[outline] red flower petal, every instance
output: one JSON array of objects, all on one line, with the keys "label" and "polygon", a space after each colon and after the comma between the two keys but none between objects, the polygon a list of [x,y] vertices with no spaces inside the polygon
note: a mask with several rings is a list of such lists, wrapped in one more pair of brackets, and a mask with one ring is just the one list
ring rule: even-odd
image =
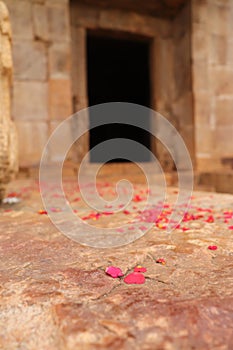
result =
[{"label": "red flower petal", "polygon": [[127,210],[123,210],[123,212],[125,215],[129,215],[130,213],[131,212]]},{"label": "red flower petal", "polygon": [[7,198],[14,197],[20,197],[20,193],[14,192],[10,192],[7,196]]},{"label": "red flower petal", "polygon": [[124,282],[128,284],[144,284],[145,282],[145,276],[143,274],[136,272],[132,272],[134,273],[131,273],[124,278]]},{"label": "red flower petal", "polygon": [[47,215],[47,211],[43,210],[39,210],[38,213],[38,214],[43,215]]},{"label": "red flower petal", "polygon": [[134,269],[134,272],[145,272],[148,270],[146,268],[138,265],[138,267],[137,265]]},{"label": "red flower petal", "polygon": [[165,265],[166,263],[165,259],[161,258],[160,258],[156,260],[156,263],[161,263],[159,264]]},{"label": "red flower petal", "polygon": [[217,250],[218,248],[218,247],[214,245],[212,246],[208,246],[208,249],[211,250]]},{"label": "red flower petal", "polygon": [[231,226],[229,226],[228,229],[233,230],[233,225]]},{"label": "red flower petal", "polygon": [[214,222],[214,218],[211,214],[205,221],[205,222],[212,223]]},{"label": "red flower petal", "polygon": [[123,273],[121,269],[117,267],[112,266],[108,266],[110,267],[107,267],[105,271],[106,273],[107,274],[114,278],[120,277],[123,276]]},{"label": "red flower petal", "polygon": [[134,202],[139,202],[143,200],[143,198],[139,195],[135,195],[133,199]]}]

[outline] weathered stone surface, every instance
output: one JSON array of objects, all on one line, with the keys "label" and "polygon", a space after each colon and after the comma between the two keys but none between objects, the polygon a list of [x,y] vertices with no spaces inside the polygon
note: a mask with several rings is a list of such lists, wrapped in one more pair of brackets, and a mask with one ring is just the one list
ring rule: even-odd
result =
[{"label": "weathered stone surface", "polygon": [[225,98],[217,99],[216,102],[216,107],[215,112],[216,118],[216,122],[218,126],[227,126],[231,127],[233,124],[233,117],[232,113],[233,109],[233,95],[232,98]]},{"label": "weathered stone surface", "polygon": [[182,37],[179,41],[175,40],[174,43],[174,78],[176,83],[175,88],[175,94],[176,98],[181,96],[183,94],[188,92],[186,91],[191,91],[191,85],[192,87],[191,78],[191,52],[189,39],[189,35],[188,33]]},{"label": "weathered stone surface", "polygon": [[98,22],[98,26],[103,29],[125,31],[131,33],[136,33],[134,34],[140,33],[141,35],[145,35],[149,37],[152,37],[156,35],[156,20],[153,18],[147,17],[136,13],[126,12],[118,10],[111,10],[113,11],[105,10],[101,10],[99,14]]},{"label": "weathered stone surface", "polygon": [[[57,143],[53,143],[49,149],[50,155],[50,159],[53,161],[59,160],[61,156],[59,155],[63,154],[64,146],[62,142],[55,142]],[[69,127],[68,125],[65,126],[67,127],[63,126],[63,133],[62,135],[68,144],[69,142],[70,146],[72,144],[72,140],[71,135],[72,131]],[[60,121],[50,121],[49,126],[49,130],[50,134],[60,125]],[[70,153],[69,151],[66,160],[72,158]]]},{"label": "weathered stone surface", "polygon": [[33,4],[33,25],[34,35],[36,39],[44,40],[44,41],[48,42],[50,38],[49,24],[48,17],[48,10],[46,6],[42,3],[43,4],[38,3],[40,4]]},{"label": "weathered stone surface", "polygon": [[220,171],[210,172],[207,171],[200,174],[199,175],[198,184],[202,186],[212,186],[212,191],[216,191],[224,193],[229,193],[229,192],[233,194],[233,172],[231,167],[231,170],[225,171],[224,173]]},{"label": "weathered stone surface", "polygon": [[219,65],[223,65],[227,64],[228,58],[227,60],[228,53],[228,49],[229,49],[231,45],[229,45],[227,36],[221,35],[212,34],[209,41],[209,48],[207,45],[207,49],[209,49],[209,63]]},{"label": "weathered stone surface", "polygon": [[51,3],[51,6],[48,6],[48,17],[50,32],[50,38],[53,42],[53,40],[62,41],[68,41],[70,40],[69,35],[69,22],[68,7],[64,5],[63,6],[53,5]]},{"label": "weathered stone surface", "polygon": [[[16,120],[34,120],[38,121],[43,120],[47,120],[48,116],[48,84],[45,82],[35,82],[22,81],[18,82],[15,82],[14,86],[13,105],[13,115]],[[32,126],[33,129],[33,123]]]},{"label": "weathered stone surface", "polygon": [[55,42],[50,46],[49,51],[49,74],[50,78],[55,79],[61,79],[68,78],[70,77],[71,63],[71,53],[70,44],[68,43],[60,43]]},{"label": "weathered stone surface", "polygon": [[223,35],[227,35],[232,31],[233,25],[232,27],[232,22],[230,19],[232,14],[231,13],[231,8],[232,4],[231,2],[224,4],[217,4],[212,2],[208,4],[209,18],[208,23],[209,31],[214,34]]},{"label": "weathered stone surface", "polygon": [[211,69],[209,73],[211,77],[211,80],[214,92],[216,96],[223,95],[225,95],[224,94],[233,96],[233,69],[230,67],[219,66],[219,67]]},{"label": "weathered stone surface", "polygon": [[211,112],[210,99],[211,95],[209,91],[196,91],[194,97],[193,95],[193,100],[195,107],[195,120],[197,124],[201,126],[202,124],[209,125],[210,123],[210,116]]},{"label": "weathered stone surface", "polygon": [[222,157],[232,157],[232,143],[233,127],[233,123],[229,124],[231,125],[222,126],[220,125],[216,128],[215,135],[215,140],[219,140],[218,141],[216,144],[216,153]]},{"label": "weathered stone surface", "polygon": [[8,5],[10,17],[12,25],[13,36],[22,39],[32,39],[33,37],[33,28],[31,14],[32,6],[31,2],[23,0],[19,1],[11,0],[5,0],[6,4]]},{"label": "weathered stone surface", "polygon": [[86,41],[86,32],[84,28],[72,26],[71,34],[72,36],[72,93],[75,99],[75,110],[77,111],[88,106],[87,95],[87,77],[86,73],[87,69],[87,64]]},{"label": "weathered stone surface", "polygon": [[[214,223],[205,223],[205,217],[211,214],[202,212],[203,218],[185,223],[190,229],[185,232],[176,229],[171,235],[155,228],[140,239],[129,245],[113,249],[96,249],[82,246],[61,235],[51,223],[46,215],[40,215],[36,212],[42,206],[36,183],[23,180],[10,184],[9,191],[20,192],[23,199],[21,203],[11,207],[7,206],[0,208],[1,230],[0,236],[1,248],[0,273],[1,295],[0,330],[0,344],[2,349],[9,350],[21,348],[25,350],[38,349],[67,350],[80,349],[163,349],[172,350],[203,349],[230,350],[233,344],[232,330],[233,314],[233,304],[232,251],[233,247],[232,232],[219,216],[233,206],[233,197],[229,195],[202,193],[193,193],[192,206],[211,209],[215,219]],[[104,273],[106,266],[113,265],[121,267],[124,273],[133,269],[137,263],[147,268],[145,285],[125,285],[122,279],[113,279]],[[78,210],[82,213],[86,210],[81,202],[76,202]],[[163,257],[166,261],[166,265],[156,264],[156,259]],[[208,245],[217,245],[218,249],[214,251],[208,250]],[[139,193],[146,189],[142,186],[136,186]],[[169,189],[169,198],[174,193],[174,189]],[[71,198],[75,198],[78,193],[73,193]],[[105,225],[110,223],[106,218]]]},{"label": "weathered stone surface", "polygon": [[[137,12],[148,15],[156,17],[162,17],[167,18],[175,16],[183,6],[185,4],[185,0],[171,0],[173,1],[168,0],[164,3],[160,2],[156,2],[152,0],[147,0],[142,8],[140,0],[131,1],[125,0],[119,0],[121,1],[112,0],[110,4],[108,1],[103,0],[98,3],[100,8],[107,8],[119,9],[125,11],[129,11],[137,13]],[[81,0],[80,2],[88,6],[96,5],[96,0]]]},{"label": "weathered stone surface", "polygon": [[205,153],[200,150],[196,153],[196,169],[200,172],[205,172],[205,171],[209,172],[213,172],[217,170],[220,170],[222,167],[221,161],[217,155],[216,154],[214,158],[211,152]]},{"label": "weathered stone surface", "polygon": [[212,152],[214,147],[215,139],[213,130],[211,130],[209,125],[208,124],[204,125],[205,124],[196,127],[196,132],[195,136],[196,140],[196,148],[197,152],[208,153],[212,154]]},{"label": "weathered stone surface", "polygon": [[69,4],[69,0],[43,0],[48,4]]},{"label": "weathered stone surface", "polygon": [[62,120],[69,117],[72,113],[71,83],[69,79],[51,79],[49,82],[49,104],[50,118],[54,120]]},{"label": "weathered stone surface", "polygon": [[203,25],[201,25],[198,23],[193,23],[193,31],[191,41],[192,39],[192,44],[195,48],[194,57],[195,60],[208,60],[209,56],[208,37],[206,34],[205,30],[203,27]]},{"label": "weathered stone surface", "polygon": [[199,23],[205,25],[207,16],[208,14],[208,10],[207,6],[208,0],[199,0],[197,1],[191,1],[191,7],[193,19],[194,24],[195,23]]},{"label": "weathered stone surface", "polygon": [[[207,169],[214,168],[210,161],[215,165],[215,171],[221,166],[221,155],[228,154],[228,157],[232,157],[232,143],[229,138],[229,134],[232,133],[232,119],[229,114],[232,98],[233,100],[233,68],[232,61],[233,53],[231,35],[228,33],[232,32],[232,22],[230,18],[232,15],[233,3],[230,1],[208,1],[198,0],[192,2],[192,14],[193,18],[192,29],[193,77],[194,109],[194,119],[196,122],[196,138],[200,141],[195,145],[199,152],[196,154],[198,167],[197,170],[204,171]],[[203,123],[205,124],[209,123],[210,129],[205,131],[206,139],[201,137]],[[209,141],[212,137],[214,141]],[[230,128],[227,130],[227,124]],[[212,145],[212,148],[207,149]]]},{"label": "weathered stone surface", "polygon": [[13,48],[14,72],[14,76],[16,80],[21,80],[46,81],[48,73],[47,72],[47,52],[46,47],[43,43],[26,40],[24,41],[15,41]]},{"label": "weathered stone surface", "polygon": [[207,66],[207,62],[204,60],[197,60],[194,65],[192,71],[193,69],[193,89],[194,93],[202,91],[206,91],[206,92],[210,91],[210,87],[211,85],[209,82],[210,78],[208,72]]},{"label": "weathered stone surface", "polygon": [[191,91],[190,91],[183,93],[180,98],[173,103],[173,112],[179,121],[179,126],[186,127],[192,126],[193,120],[193,110],[192,101],[193,97]]},{"label": "weathered stone surface", "polygon": [[[33,165],[38,165],[42,154],[43,148],[47,142],[48,136],[48,124],[44,121],[39,121],[32,123],[29,121],[16,121],[16,124],[19,137],[19,160],[22,167]],[[27,161],[30,160],[30,163]]]}]

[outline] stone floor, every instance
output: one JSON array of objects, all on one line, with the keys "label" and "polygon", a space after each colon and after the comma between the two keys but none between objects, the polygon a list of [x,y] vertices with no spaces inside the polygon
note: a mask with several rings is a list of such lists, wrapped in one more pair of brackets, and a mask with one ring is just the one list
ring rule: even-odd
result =
[{"label": "stone floor", "polygon": [[[55,228],[43,210],[37,181],[30,179],[11,182],[8,188],[8,195],[20,197],[21,202],[17,204],[1,204],[0,209],[1,228],[0,233],[0,248],[1,252],[0,267],[0,349],[9,350],[17,349],[28,350],[114,349],[167,350],[210,350],[233,350],[233,196],[226,194],[216,194],[205,192],[194,192],[189,212],[179,227],[169,234],[165,228],[172,207],[169,200],[178,190],[170,187],[168,201],[160,218],[149,232],[133,243],[118,248],[100,249],[83,246],[65,237]],[[70,192],[70,201],[79,216],[93,225],[112,225],[114,215],[98,215],[83,204],[76,190]],[[146,268],[144,284],[126,284],[124,279],[138,264]],[[134,210],[139,213],[146,191],[144,183],[140,183],[135,187]],[[113,278],[105,273],[105,269],[111,265],[121,268],[124,276],[119,278]],[[113,182],[101,181],[100,188],[108,194],[113,194]],[[115,221],[129,221],[132,213],[124,211]],[[157,263],[158,259],[165,259],[165,264]],[[217,250],[210,250],[214,245]]]}]

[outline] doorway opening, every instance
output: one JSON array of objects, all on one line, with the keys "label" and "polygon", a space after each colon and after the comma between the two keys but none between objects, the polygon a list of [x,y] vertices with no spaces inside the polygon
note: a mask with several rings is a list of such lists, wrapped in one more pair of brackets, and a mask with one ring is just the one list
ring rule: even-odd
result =
[{"label": "doorway opening", "polygon": [[[150,43],[148,39],[135,37],[128,37],[116,32],[109,33],[94,31],[87,31],[87,58],[88,92],[89,106],[102,103],[111,102],[128,102],[150,107],[150,67],[149,63],[150,57]],[[98,144],[107,140],[114,138],[120,138],[131,139],[140,143],[151,150],[151,137],[150,133],[137,127],[123,124],[110,124],[92,128],[94,116],[90,113],[90,122],[89,145],[90,150]],[[90,162],[103,162],[102,155],[94,150],[90,152]],[[146,162],[150,160],[148,151],[141,154],[136,155],[133,161]],[[149,128],[149,114],[143,122],[145,126]],[[112,162],[125,162],[125,159],[118,158],[110,161]]]}]

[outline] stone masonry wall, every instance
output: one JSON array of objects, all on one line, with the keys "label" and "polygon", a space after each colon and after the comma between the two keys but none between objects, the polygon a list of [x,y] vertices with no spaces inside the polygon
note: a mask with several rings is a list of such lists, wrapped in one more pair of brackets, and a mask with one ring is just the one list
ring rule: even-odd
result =
[{"label": "stone masonry wall", "polygon": [[[85,47],[86,30],[90,29],[117,30],[148,37],[151,41],[151,103],[153,108],[168,118],[180,132],[184,139],[194,162],[194,153],[191,69],[190,24],[190,13],[189,2],[179,13],[174,20],[160,19],[125,11],[105,9],[81,5],[77,1],[59,0],[6,0],[9,10],[12,24],[13,34],[14,83],[13,96],[13,116],[19,132],[20,166],[30,166],[39,164],[41,153],[51,131],[64,119],[71,115],[73,107],[78,110],[88,106]],[[152,148],[156,152],[164,170],[172,170],[173,163],[164,147],[156,143]],[[88,135],[86,135],[77,150],[78,162],[88,149]],[[52,154],[59,153],[59,149],[51,150]],[[80,120],[79,128],[84,128]]]},{"label": "stone masonry wall", "polygon": [[12,25],[13,41],[14,81],[12,114],[17,126],[19,137],[19,147],[20,165],[25,166],[38,165],[40,160],[41,153],[50,133],[60,121],[69,116],[72,112],[70,59],[71,61],[70,44],[69,5],[68,0],[5,0],[9,10]]},{"label": "stone masonry wall", "polygon": [[[117,30],[148,36],[151,40],[151,77],[152,107],[168,118],[177,127],[184,139],[198,171],[222,169],[224,160],[233,158],[232,136],[233,132],[232,112],[233,108],[233,0],[191,0],[191,10],[188,2],[173,20],[163,20],[134,13],[80,6],[75,2],[71,2],[71,15],[74,20],[69,19],[70,5],[69,0],[5,0],[9,10],[12,26],[13,42],[14,80],[12,115],[16,123],[19,134],[19,142],[20,166],[38,165],[43,147],[49,135],[60,121],[72,114],[72,98],[77,109],[88,106],[88,100],[86,82],[85,31],[90,28],[94,29]],[[166,151],[159,145],[155,145],[163,167],[171,168],[171,163]],[[88,149],[87,137],[83,142],[82,153]],[[73,69],[71,65],[71,45],[73,54]],[[74,33],[71,35],[70,26]]]},{"label": "stone masonry wall", "polygon": [[222,169],[224,159],[233,159],[233,144],[232,140],[233,134],[233,39],[232,35],[233,31],[233,0],[227,0],[223,1],[217,0],[192,0],[192,44],[193,66],[193,82],[194,104],[195,132],[195,139],[197,166],[197,170],[202,171],[210,171]]},{"label": "stone masonry wall", "polygon": [[[191,71],[191,30],[190,1],[182,8],[174,19],[168,22],[170,30],[170,34],[165,37],[156,37],[155,56],[156,66],[155,73],[153,78],[155,82],[155,106],[156,110],[166,117],[176,128],[182,136],[189,151],[194,167],[195,165],[194,136],[193,115],[193,105]],[[157,146],[157,154],[159,155],[160,161],[164,169],[168,171],[173,169],[174,165],[165,147],[158,143]],[[180,155],[179,160],[180,165],[182,165],[182,155]]]},{"label": "stone masonry wall", "polygon": [[173,35],[173,49],[174,47],[173,62],[174,86],[172,98],[172,110],[173,120],[175,121],[175,125],[179,131],[189,151],[194,167],[195,165],[194,138],[193,111],[192,77],[191,68],[191,54],[192,56],[191,47],[191,15],[190,2],[187,2],[186,6],[183,8],[173,21],[172,31]]}]

